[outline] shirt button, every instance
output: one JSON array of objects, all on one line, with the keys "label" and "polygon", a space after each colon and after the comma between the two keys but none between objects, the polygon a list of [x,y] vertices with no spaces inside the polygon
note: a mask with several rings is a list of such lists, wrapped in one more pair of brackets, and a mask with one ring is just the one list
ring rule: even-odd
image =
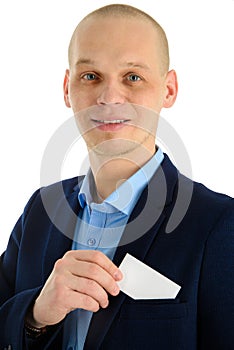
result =
[{"label": "shirt button", "polygon": [[94,246],[96,243],[96,239],[94,238],[90,238],[90,240],[89,238],[87,242],[89,246]]}]

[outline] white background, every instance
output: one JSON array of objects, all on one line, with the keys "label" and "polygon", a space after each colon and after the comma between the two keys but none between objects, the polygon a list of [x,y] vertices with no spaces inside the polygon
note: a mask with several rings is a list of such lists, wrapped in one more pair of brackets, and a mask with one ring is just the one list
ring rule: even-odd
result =
[{"label": "white background", "polygon": [[[43,0],[39,1],[21,0],[7,0],[0,3],[0,43],[1,47],[0,64],[0,96],[1,100],[0,107],[1,126],[0,131],[1,168],[0,209],[0,254],[5,248],[11,231],[32,192],[40,186],[40,166],[44,150],[54,131],[71,116],[71,111],[64,106],[62,88],[64,72],[67,67],[67,47],[74,28],[84,15],[99,7],[113,2],[109,1],[93,0],[80,1],[76,0]],[[179,0],[132,0],[125,3],[138,7],[152,15],[164,28],[168,37],[171,56],[171,67],[176,69],[179,81],[179,93],[177,102],[172,109],[163,111],[162,115],[175,129],[185,144],[191,160],[194,179],[217,191],[234,196],[233,176],[234,172],[233,166],[234,66],[233,36],[234,32],[234,0],[201,0],[197,1]],[[85,151],[81,146],[73,148],[64,164],[62,178],[74,176],[79,172],[81,155]]]}]

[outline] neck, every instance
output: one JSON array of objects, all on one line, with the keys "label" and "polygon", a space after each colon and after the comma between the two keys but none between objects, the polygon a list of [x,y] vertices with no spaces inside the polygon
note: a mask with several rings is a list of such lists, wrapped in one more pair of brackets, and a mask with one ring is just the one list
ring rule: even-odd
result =
[{"label": "neck", "polygon": [[93,173],[98,194],[103,200],[106,198],[122,184],[122,183],[129,178],[149,161],[150,158],[154,155],[155,151],[155,146],[151,150],[140,147],[139,149],[132,151],[125,155],[113,156],[109,157],[105,155],[101,155],[96,153],[89,150],[89,156],[91,168]]}]

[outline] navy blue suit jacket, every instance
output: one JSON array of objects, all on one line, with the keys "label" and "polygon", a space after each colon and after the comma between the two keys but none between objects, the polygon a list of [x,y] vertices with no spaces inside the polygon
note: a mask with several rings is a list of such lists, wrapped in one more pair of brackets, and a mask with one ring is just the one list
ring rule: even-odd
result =
[{"label": "navy blue suit jacket", "polygon": [[[192,182],[179,173],[166,155],[161,170],[156,173],[143,193],[133,211],[129,221],[133,223],[126,226],[122,241],[115,254],[114,263],[119,265],[127,252],[131,254],[180,285],[181,289],[175,300],[134,300],[121,292],[117,297],[110,297],[110,305],[94,314],[85,343],[85,350],[107,349],[111,350],[140,349],[175,350],[216,349],[223,350],[234,349],[234,200],[226,195],[215,193],[200,184]],[[54,217],[59,224],[60,229],[72,235],[75,225],[75,217],[66,208],[65,202],[57,190],[61,183],[49,186],[35,192],[26,206],[12,233],[6,252],[0,258],[0,349],[11,349],[16,350],[62,349],[63,322],[53,327],[38,340],[26,339],[24,328],[24,320],[27,309],[36,298],[53,268],[55,261],[63,256],[65,252],[71,248],[72,240],[60,232],[47,215],[41,198],[41,194],[48,199]],[[166,228],[179,194],[183,200],[193,185],[192,197],[187,211],[180,222],[171,233],[166,233]],[[66,199],[76,215],[80,210],[77,198],[79,187],[77,177],[62,182]],[[145,233],[146,222],[151,223]],[[167,191],[164,191],[165,179]]]}]

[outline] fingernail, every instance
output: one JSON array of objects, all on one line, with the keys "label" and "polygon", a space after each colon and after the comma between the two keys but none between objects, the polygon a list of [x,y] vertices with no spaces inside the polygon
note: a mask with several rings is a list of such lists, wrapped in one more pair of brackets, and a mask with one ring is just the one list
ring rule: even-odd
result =
[{"label": "fingernail", "polygon": [[118,280],[122,279],[122,274],[120,270],[118,270],[114,273],[114,277],[117,281]]},{"label": "fingernail", "polygon": [[103,305],[102,308],[106,308],[109,304],[109,301],[107,300],[106,304]]},{"label": "fingernail", "polygon": [[113,290],[113,295],[118,295],[120,290],[118,286],[116,286]]}]

